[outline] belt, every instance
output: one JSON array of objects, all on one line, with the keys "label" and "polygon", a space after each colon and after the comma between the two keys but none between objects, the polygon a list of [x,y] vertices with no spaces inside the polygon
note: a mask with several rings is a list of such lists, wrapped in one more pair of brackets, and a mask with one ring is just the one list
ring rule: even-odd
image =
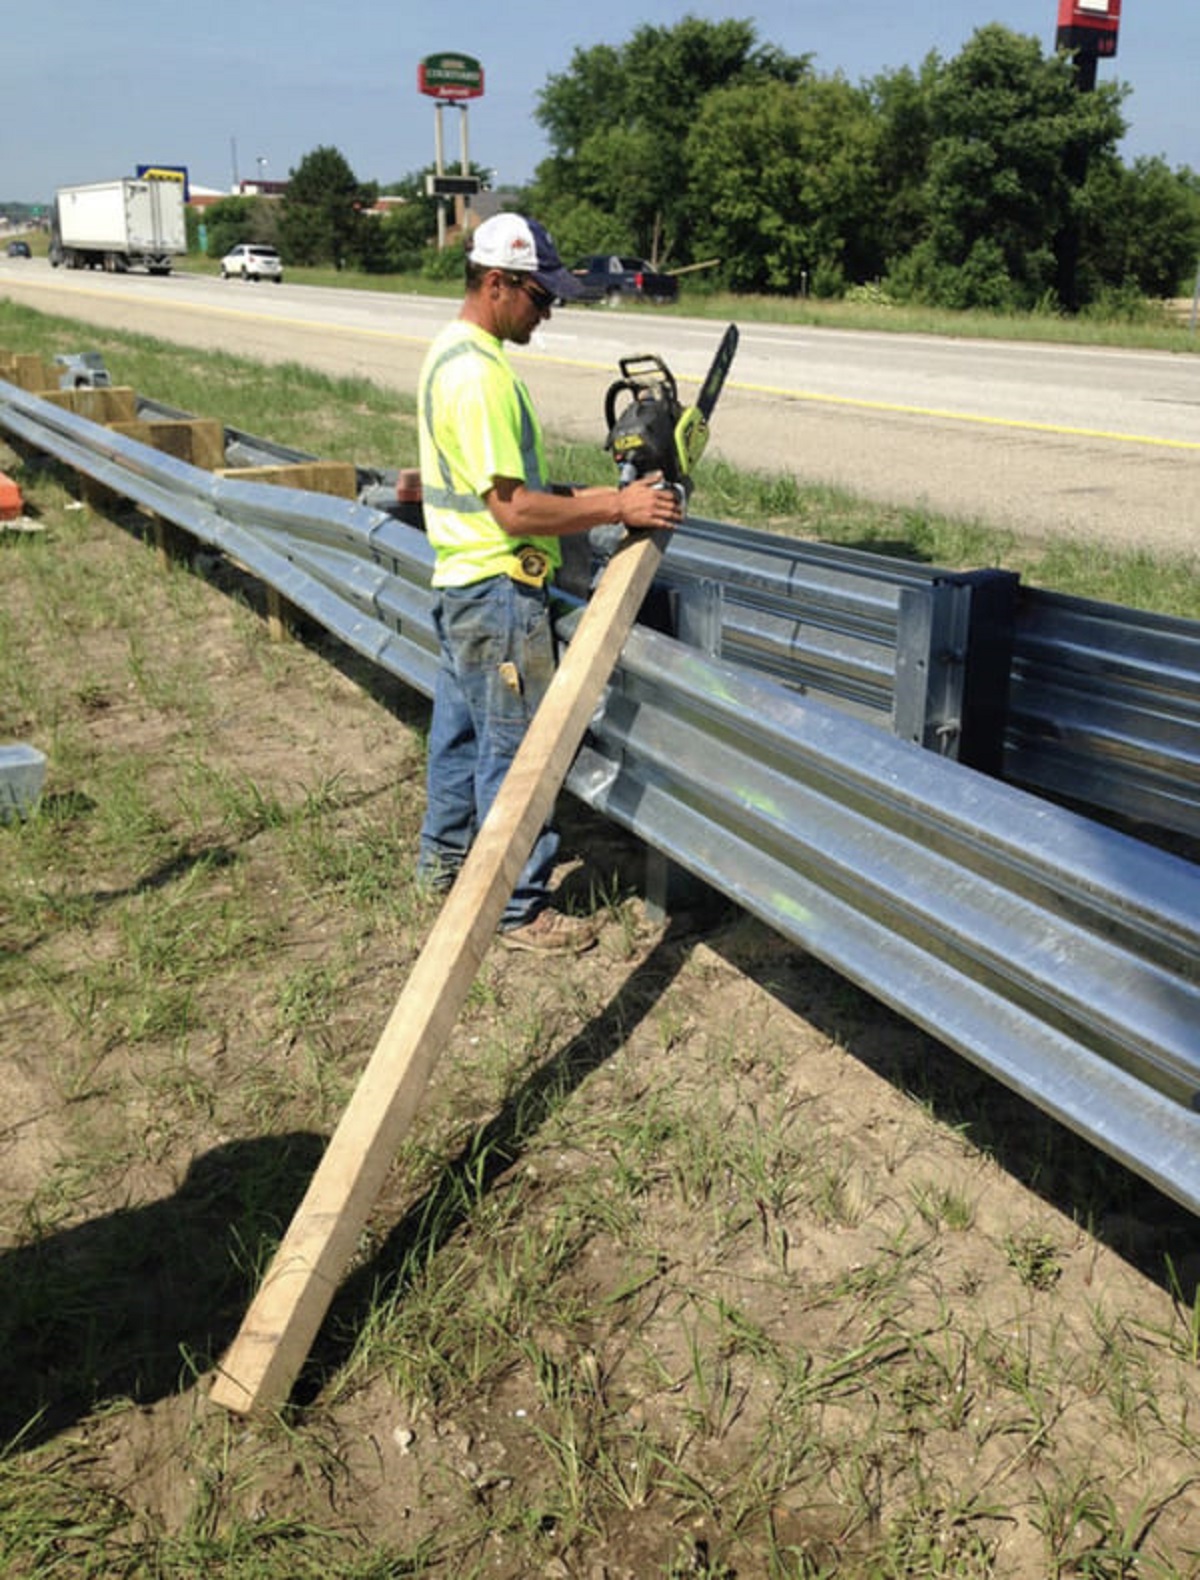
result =
[{"label": "belt", "polygon": [[552,572],[551,558],[544,551],[528,545],[523,545],[501,565],[503,574],[520,583],[539,588],[545,585]]}]

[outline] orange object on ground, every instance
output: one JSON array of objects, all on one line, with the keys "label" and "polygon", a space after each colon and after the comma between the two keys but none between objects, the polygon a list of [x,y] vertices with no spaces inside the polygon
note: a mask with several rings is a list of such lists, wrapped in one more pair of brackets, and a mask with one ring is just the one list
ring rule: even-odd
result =
[{"label": "orange object on ground", "polygon": [[0,520],[11,520],[19,518],[23,513],[24,506],[20,491],[16,483],[4,473],[0,472]]}]

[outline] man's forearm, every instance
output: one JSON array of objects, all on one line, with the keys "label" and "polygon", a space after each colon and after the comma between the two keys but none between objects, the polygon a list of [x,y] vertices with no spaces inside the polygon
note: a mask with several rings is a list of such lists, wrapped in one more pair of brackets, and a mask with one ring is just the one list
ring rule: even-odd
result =
[{"label": "man's forearm", "polygon": [[507,534],[515,538],[565,536],[588,531],[594,527],[610,524],[641,528],[662,528],[677,525],[681,513],[675,490],[656,487],[651,479],[641,479],[623,488],[602,485],[574,488],[569,493],[531,490],[524,483],[499,478],[486,497],[490,513]]}]

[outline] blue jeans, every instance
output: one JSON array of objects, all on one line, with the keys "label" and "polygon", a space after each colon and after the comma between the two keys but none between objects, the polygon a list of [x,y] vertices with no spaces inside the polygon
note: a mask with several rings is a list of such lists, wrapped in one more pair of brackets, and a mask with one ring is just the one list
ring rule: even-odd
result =
[{"label": "blue jeans", "polygon": [[[436,888],[452,883],[524,737],[529,722],[553,676],[555,664],[554,640],[547,593],[500,576],[463,588],[442,589],[433,614],[441,648],[429,738],[426,811],[420,835],[417,875]],[[559,843],[557,832],[548,823],[542,830],[503,913],[501,929],[522,925],[544,907]]]}]

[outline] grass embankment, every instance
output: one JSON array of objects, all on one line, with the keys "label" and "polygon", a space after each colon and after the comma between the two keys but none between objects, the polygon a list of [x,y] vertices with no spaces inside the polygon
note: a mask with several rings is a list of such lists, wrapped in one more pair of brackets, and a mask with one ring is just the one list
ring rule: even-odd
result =
[{"label": "grass embankment", "polygon": [[[248,1424],[211,1410],[196,1383],[226,1345],[429,929],[432,911],[411,880],[426,707],[335,649],[269,640],[251,588],[221,563],[159,565],[138,512],[80,507],[70,475],[0,444],[41,531],[0,535],[0,738],[37,741],[51,760],[39,814],[0,830],[0,1073],[7,1103],[0,1153],[0,1572],[14,1580],[396,1580],[399,1576],[657,1580],[877,1580],[1199,1576],[1200,1326],[1193,1220],[744,916],[660,938],[640,914],[628,844],[566,807],[568,846],[587,851],[593,902],[610,916],[599,949],[567,970],[490,952],[293,1404],[283,1415]],[[43,353],[101,349],[119,383],[322,455],[405,464],[416,454],[411,404],[362,384],[185,351],[0,308],[0,346]],[[944,564],[1012,563],[1008,539],[715,470],[701,480],[708,512],[849,541],[898,542]],[[1146,600],[1172,607],[1171,571],[1148,563],[1134,577]],[[575,452],[561,458],[569,476],[608,458]]]},{"label": "grass embankment", "polygon": [[[1036,541],[981,522],[956,520],[927,512],[870,503],[842,490],[805,484],[793,476],[760,476],[711,461],[701,463],[696,494],[705,515],[793,535],[917,559],[952,570],[996,566],[1017,571],[1031,584],[1137,608],[1200,619],[1200,584],[1194,557],[1176,558],[1073,541]],[[53,355],[62,345],[103,352],[123,382],[170,404],[329,458],[392,466],[416,465],[415,400],[358,380],[329,378],[302,368],[279,370],[225,356],[195,356],[158,341],[45,316],[0,300],[0,343],[9,349]],[[612,463],[600,446],[550,444],[552,474],[584,482],[611,483]]]}]

